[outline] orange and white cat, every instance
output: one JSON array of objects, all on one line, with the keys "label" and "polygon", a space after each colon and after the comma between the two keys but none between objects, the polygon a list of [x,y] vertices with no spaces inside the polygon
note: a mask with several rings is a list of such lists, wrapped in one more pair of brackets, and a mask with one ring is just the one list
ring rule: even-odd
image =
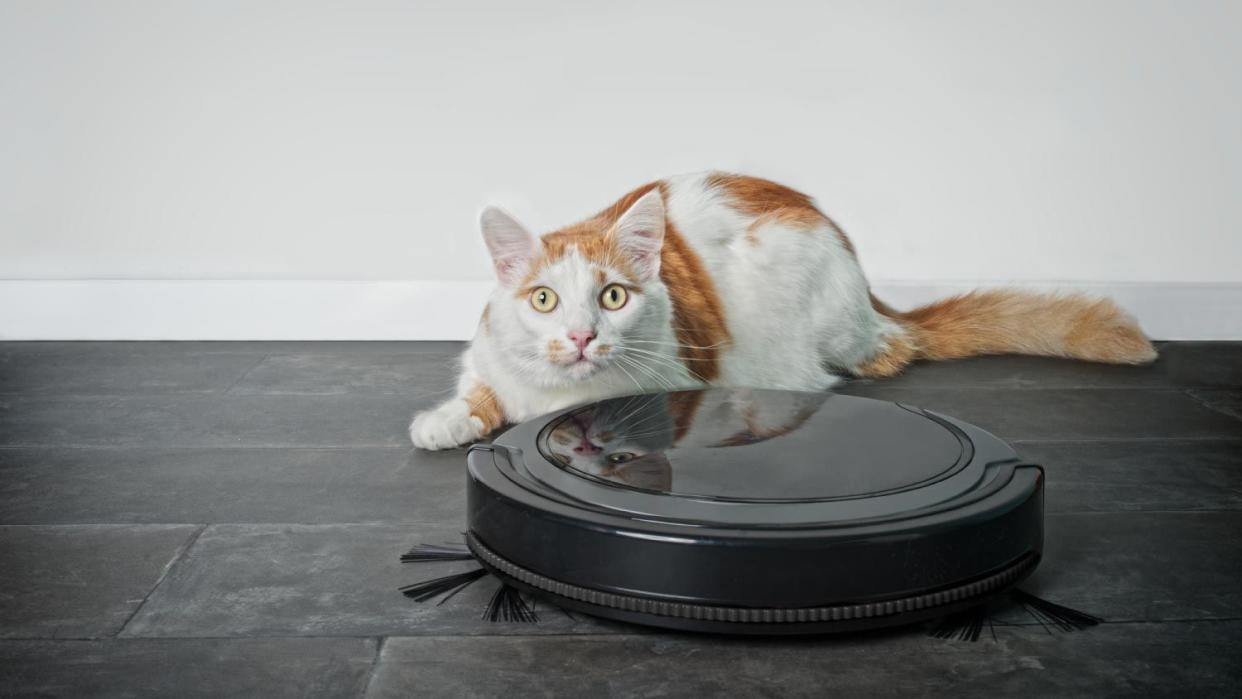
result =
[{"label": "orange and white cat", "polygon": [[1004,290],[976,292],[901,313],[874,299],[848,238],[806,195],[767,180],[721,173],[676,176],[641,186],[593,217],[537,238],[502,210],[490,206],[481,215],[481,229],[500,281],[484,310],[475,337],[462,356],[456,395],[436,408],[417,414],[409,430],[415,446],[435,450],[466,444],[501,426],[579,403],[620,395],[713,385],[822,391],[839,382],[838,373],[872,378],[895,375],[914,359],[947,359],[981,354],[1016,353],[1131,364],[1151,362],[1157,354],[1134,321],[1109,300]]}]

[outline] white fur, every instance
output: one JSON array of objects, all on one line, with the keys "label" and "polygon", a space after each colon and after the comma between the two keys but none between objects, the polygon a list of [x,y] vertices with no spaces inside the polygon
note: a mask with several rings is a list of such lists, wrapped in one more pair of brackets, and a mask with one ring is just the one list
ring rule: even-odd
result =
[{"label": "white fur", "polygon": [[[701,259],[724,306],[731,342],[720,348],[720,372],[715,385],[823,391],[838,382],[831,370],[854,368],[884,345],[884,337],[900,329],[872,309],[866,280],[856,260],[829,222],[813,230],[764,223],[746,239],[754,218],[736,211],[719,190],[709,185],[706,173],[668,178],[664,200],[654,191],[641,199],[618,221],[617,234],[628,235],[620,247],[633,257],[625,262],[648,278],[622,309],[607,312],[598,302],[600,290],[590,262],[573,253],[544,269],[535,283],[556,290],[560,304],[550,313],[538,313],[525,298],[515,297],[514,279],[524,276],[528,235],[514,219],[493,208],[484,213],[481,223],[501,281],[489,300],[489,323],[482,325],[463,357],[458,397],[417,416],[410,428],[414,445],[432,450],[462,444],[482,436],[482,423],[471,415],[465,396],[479,383],[492,388],[508,421],[521,421],[575,404],[623,394],[703,386],[679,360],[668,292],[655,274],[659,255],[643,257],[664,236],[662,212]],[[565,334],[577,328],[595,328],[598,338],[585,350],[591,366],[561,364],[578,353]],[[554,338],[567,350],[553,355],[546,348]],[[610,281],[623,279],[617,267],[605,267]],[[615,350],[602,356],[597,349],[607,344]]]}]

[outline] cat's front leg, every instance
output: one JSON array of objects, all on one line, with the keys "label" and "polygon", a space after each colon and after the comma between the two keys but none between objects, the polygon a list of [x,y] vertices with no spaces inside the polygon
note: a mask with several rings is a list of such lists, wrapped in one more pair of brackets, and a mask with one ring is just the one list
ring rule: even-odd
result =
[{"label": "cat's front leg", "polygon": [[468,444],[493,431],[504,423],[504,414],[493,390],[484,384],[476,383],[465,393],[447,401],[435,408],[418,413],[414,418],[409,428],[411,440],[416,447],[429,450],[448,449]]}]

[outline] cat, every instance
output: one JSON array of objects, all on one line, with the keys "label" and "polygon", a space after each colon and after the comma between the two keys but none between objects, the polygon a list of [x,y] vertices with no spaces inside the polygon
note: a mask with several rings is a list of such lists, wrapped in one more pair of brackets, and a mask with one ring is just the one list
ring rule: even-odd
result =
[{"label": "cat", "polygon": [[1109,300],[1008,290],[975,291],[900,313],[873,296],[848,237],[804,194],[765,179],[715,172],[674,176],[639,187],[591,218],[537,237],[501,208],[487,207],[479,222],[499,282],[482,313],[474,339],[463,354],[454,397],[415,416],[409,430],[414,445],[428,450],[462,446],[502,426],[580,403],[622,395],[686,389],[708,385],[824,391],[841,381],[840,376],[892,377],[916,359],[936,360],[1002,353],[1056,356],[1108,363],[1141,364],[1155,360],[1156,351],[1133,319]]}]

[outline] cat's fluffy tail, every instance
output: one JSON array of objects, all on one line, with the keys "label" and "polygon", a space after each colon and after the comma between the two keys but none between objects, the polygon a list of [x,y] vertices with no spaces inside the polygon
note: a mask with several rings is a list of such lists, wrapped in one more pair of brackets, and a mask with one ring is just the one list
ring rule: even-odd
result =
[{"label": "cat's fluffy tail", "polygon": [[1156,352],[1133,318],[1109,299],[1097,299],[1075,294],[1040,293],[1009,290],[989,290],[972,292],[935,302],[907,312],[898,312],[875,300],[875,308],[901,325],[905,336],[892,338],[886,350],[858,370],[861,375],[890,375],[911,359],[940,360],[987,354],[1018,354],[1063,357],[1117,364],[1146,364],[1156,359]]}]

